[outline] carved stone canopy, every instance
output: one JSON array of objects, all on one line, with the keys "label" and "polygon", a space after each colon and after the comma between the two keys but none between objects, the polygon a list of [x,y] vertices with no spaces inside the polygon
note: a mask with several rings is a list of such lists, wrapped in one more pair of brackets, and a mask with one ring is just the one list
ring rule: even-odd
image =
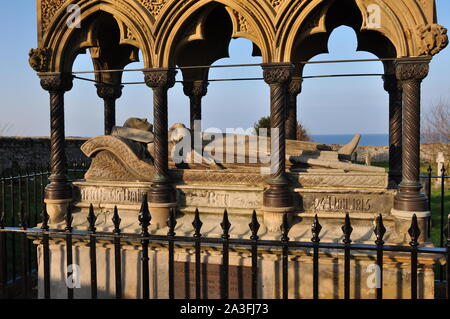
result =
[{"label": "carved stone canopy", "polygon": [[[329,34],[339,25],[348,25],[357,30],[360,49],[371,52],[380,57],[415,57],[435,55],[448,45],[447,29],[437,24],[435,0],[376,0],[379,11],[373,19],[367,16],[374,1],[358,0],[347,1],[301,0],[229,0],[223,1],[199,0],[109,0],[96,1],[76,0],[39,0],[38,5],[38,48],[31,52],[31,66],[40,72],[70,72],[73,59],[80,51],[99,46],[100,31],[94,27],[102,15],[108,15],[116,21],[119,31],[117,35],[117,50],[122,50],[128,46],[136,49],[126,51],[135,56],[138,48],[141,52],[145,69],[174,67],[181,60],[179,54],[188,54],[206,58],[203,64],[208,64],[208,57],[218,48],[221,57],[229,44],[224,42],[204,41],[208,39],[217,39],[217,35],[227,29],[227,35],[222,41],[240,37],[252,41],[255,50],[265,63],[278,63],[297,62],[297,58],[307,60],[325,50]],[[64,22],[72,19],[73,12],[67,9],[69,5],[79,5],[81,28],[68,28]],[[211,17],[218,7],[227,15],[227,26]],[[195,46],[195,50],[177,50]],[[212,26],[206,27],[206,21],[212,21]],[[377,25],[377,17],[383,22]],[[204,45],[196,45],[203,40]]]}]

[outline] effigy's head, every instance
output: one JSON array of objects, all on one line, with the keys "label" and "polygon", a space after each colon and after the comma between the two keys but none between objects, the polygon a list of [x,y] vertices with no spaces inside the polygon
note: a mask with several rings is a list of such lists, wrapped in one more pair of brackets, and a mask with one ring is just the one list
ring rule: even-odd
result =
[{"label": "effigy's head", "polygon": [[153,130],[153,126],[151,123],[150,124],[146,118],[142,119],[138,118],[130,118],[125,122],[124,127],[136,129],[141,130],[148,132],[152,132]]},{"label": "effigy's head", "polygon": [[181,123],[175,123],[169,130],[169,140],[172,142],[178,142],[182,140],[187,137],[190,137],[190,133],[189,129],[187,129],[185,125]]}]

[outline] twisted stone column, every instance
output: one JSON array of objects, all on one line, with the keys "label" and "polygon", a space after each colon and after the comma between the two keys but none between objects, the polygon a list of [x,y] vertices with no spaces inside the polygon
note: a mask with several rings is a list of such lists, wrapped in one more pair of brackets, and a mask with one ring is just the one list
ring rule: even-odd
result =
[{"label": "twisted stone column", "polygon": [[292,76],[293,65],[285,63],[276,63],[272,64],[267,64],[263,65],[264,77],[265,82],[270,85],[271,95],[271,128],[276,130],[272,130],[271,171],[271,177],[268,182],[270,187],[264,194],[264,205],[266,208],[278,208],[281,212],[292,206],[292,198],[289,186],[289,182],[286,176],[286,158],[285,124],[286,118],[287,96],[287,88]]},{"label": "twisted stone column", "polygon": [[73,79],[71,75],[63,74],[54,74],[50,75],[40,74],[41,85],[43,89],[49,92],[50,96],[50,122],[51,126],[50,149],[51,153],[50,158],[51,174],[49,178],[49,183],[45,190],[45,199],[52,224],[63,220],[69,204],[72,200],[72,186],[67,182],[66,171],[65,136],[64,103],[64,93],[72,88],[73,83]]},{"label": "twisted stone column", "polygon": [[153,106],[154,114],[154,128],[155,142],[154,140],[155,154],[154,162],[155,168],[155,174],[152,187],[149,193],[149,199],[150,203],[165,204],[175,203],[175,192],[170,183],[168,163],[168,89],[174,87],[175,81],[176,71],[171,69],[155,69],[153,70],[144,72],[146,85],[153,89],[154,102]]},{"label": "twisted stone column", "polygon": [[420,175],[420,115],[421,85],[422,80],[426,77],[429,71],[429,59],[404,59],[396,62],[396,77],[401,82],[403,90],[403,159],[402,182],[400,183],[399,190],[394,202],[394,209],[399,211],[414,212],[428,212],[428,198],[421,192]]},{"label": "twisted stone column", "polygon": [[112,85],[101,83],[103,84],[96,84],[97,92],[98,96],[104,100],[104,127],[105,135],[111,135],[113,127],[116,125],[116,100],[122,96],[122,92],[123,86],[121,85]]},{"label": "twisted stone column", "polygon": [[286,139],[293,140],[297,140],[298,121],[297,110],[297,99],[302,90],[302,82],[303,82],[302,78],[292,78],[289,84],[288,89],[288,102],[286,120]]},{"label": "twisted stone column", "polygon": [[396,79],[395,75],[384,75],[384,88],[389,94],[389,171],[389,180],[397,185],[401,182],[402,176],[402,102],[402,84]]},{"label": "twisted stone column", "polygon": [[201,80],[197,81],[189,81],[183,82],[184,94],[190,98],[190,128],[193,133],[191,146],[194,150],[196,134],[201,135],[196,137],[201,137],[202,129],[201,120],[202,122],[202,99],[207,93],[207,89],[210,84],[206,81]]}]

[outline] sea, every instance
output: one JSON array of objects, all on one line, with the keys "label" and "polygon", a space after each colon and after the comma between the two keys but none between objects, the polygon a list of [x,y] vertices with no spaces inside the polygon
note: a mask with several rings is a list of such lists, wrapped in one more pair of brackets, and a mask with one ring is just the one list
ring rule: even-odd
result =
[{"label": "sea", "polygon": [[[311,135],[312,142],[327,144],[347,144],[353,139],[354,135],[350,134],[337,134],[333,135]],[[362,134],[361,140],[359,146],[389,146],[389,134]]]}]

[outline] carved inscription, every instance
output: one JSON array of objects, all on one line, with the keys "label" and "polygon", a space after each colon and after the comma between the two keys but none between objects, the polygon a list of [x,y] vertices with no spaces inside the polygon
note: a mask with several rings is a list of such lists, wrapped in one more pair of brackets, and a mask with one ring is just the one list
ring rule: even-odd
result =
[{"label": "carved inscription", "polygon": [[304,208],[306,211],[321,212],[349,212],[372,213],[379,213],[391,208],[392,204],[390,199],[386,196],[374,195],[342,195],[320,194],[307,194],[302,196]]},{"label": "carved inscription", "polygon": [[[196,284],[195,267],[195,263],[175,262],[175,299],[191,299],[195,298]],[[229,297],[232,299],[247,299],[251,298],[251,267],[237,266],[229,266]],[[201,286],[201,297],[204,299],[220,299],[221,269],[221,265],[201,263],[201,270],[200,282]]]},{"label": "carved inscription", "polygon": [[221,191],[203,190],[196,190],[184,189],[182,192],[186,206],[201,207],[225,207],[248,208],[252,208],[260,206],[262,201],[260,193],[256,192]]},{"label": "carved inscription", "polygon": [[80,197],[81,201],[92,202],[99,202],[122,203],[126,202],[129,203],[141,203],[146,190],[142,189],[132,188],[103,188],[89,187],[85,187],[80,190]]}]

